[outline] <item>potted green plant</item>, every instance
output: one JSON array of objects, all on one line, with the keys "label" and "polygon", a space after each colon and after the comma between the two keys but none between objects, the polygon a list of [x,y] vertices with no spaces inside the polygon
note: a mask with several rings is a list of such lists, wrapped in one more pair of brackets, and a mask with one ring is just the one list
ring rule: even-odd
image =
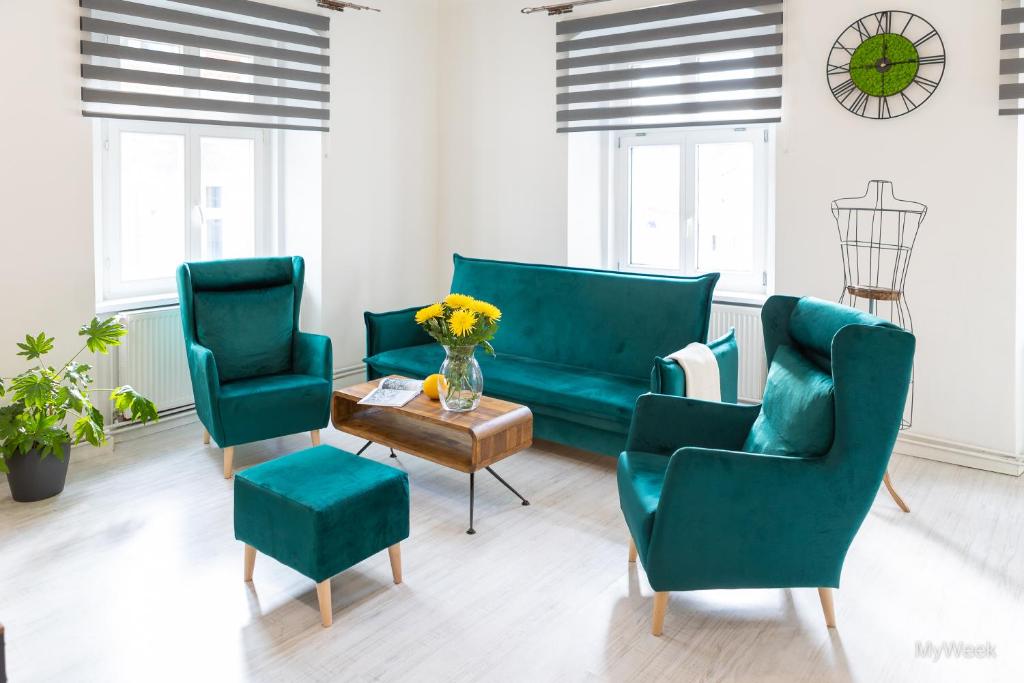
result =
[{"label": "potted green plant", "polygon": [[21,502],[31,502],[55,496],[64,489],[72,444],[85,442],[98,447],[106,441],[103,416],[93,403],[91,395],[97,392],[108,393],[117,411],[143,423],[157,420],[155,404],[128,386],[106,389],[92,387],[91,365],[77,360],[84,351],[107,354],[110,348],[118,345],[128,330],[113,318],[102,320],[94,318],[90,323],[81,327],[78,334],[85,338],[84,345],[69,361],[58,367],[47,365],[43,359],[54,348],[54,339],[41,332],[36,336],[27,335],[24,343],[18,343],[19,355],[36,364],[13,378],[0,378],[0,397],[6,397],[10,403],[0,408],[0,472],[6,472],[13,500]]}]

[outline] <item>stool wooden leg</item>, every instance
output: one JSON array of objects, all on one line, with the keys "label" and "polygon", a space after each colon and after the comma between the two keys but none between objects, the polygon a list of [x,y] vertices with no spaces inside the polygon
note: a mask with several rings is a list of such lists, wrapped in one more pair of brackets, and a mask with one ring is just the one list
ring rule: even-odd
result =
[{"label": "stool wooden leg", "polygon": [[234,447],[228,447],[224,449],[223,455],[224,461],[223,460],[224,478],[227,479],[231,479],[233,472],[233,463]]},{"label": "stool wooden leg", "polygon": [[203,432],[203,442],[205,445],[209,445],[211,440],[211,438],[209,433],[204,427]]},{"label": "stool wooden leg", "polygon": [[252,582],[253,578],[254,565],[257,552],[255,548],[246,544],[244,551],[244,580],[247,582]]},{"label": "stool wooden leg", "polygon": [[320,439],[320,430],[318,429],[316,430],[312,430],[310,433],[312,444],[315,446],[319,446],[321,442]]},{"label": "stool wooden leg", "polygon": [[333,621],[331,595],[330,579],[328,579],[316,584],[316,589],[323,628],[330,627]]},{"label": "stool wooden leg", "polygon": [[396,543],[388,548],[388,552],[392,570],[394,583],[399,585],[402,581],[402,569],[400,548],[400,544]]},{"label": "stool wooden leg", "polygon": [[668,602],[669,592],[656,592],[654,596],[652,627],[652,634],[656,636],[661,636],[663,631],[663,624]]},{"label": "stool wooden leg", "polygon": [[834,608],[833,596],[831,588],[818,588],[819,595],[826,623],[828,628],[836,628],[836,624]]},{"label": "stool wooden leg", "polygon": [[628,561],[631,563],[635,563],[637,559],[637,551],[634,540],[630,537],[629,544],[629,548]]}]

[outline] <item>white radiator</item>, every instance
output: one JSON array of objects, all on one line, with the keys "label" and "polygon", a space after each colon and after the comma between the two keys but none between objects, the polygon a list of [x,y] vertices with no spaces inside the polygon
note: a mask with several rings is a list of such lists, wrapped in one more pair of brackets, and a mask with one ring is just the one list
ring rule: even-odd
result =
[{"label": "white radiator", "polygon": [[714,340],[726,334],[731,326],[735,328],[739,352],[739,371],[738,396],[741,401],[760,402],[765,385],[766,369],[760,307],[714,303],[712,307],[710,322],[709,340]]},{"label": "white radiator", "polygon": [[179,310],[176,306],[121,313],[118,318],[128,331],[120,346],[115,349],[116,360],[113,364],[114,386],[128,384],[155,402],[158,411],[162,412],[194,404],[182,332]]}]

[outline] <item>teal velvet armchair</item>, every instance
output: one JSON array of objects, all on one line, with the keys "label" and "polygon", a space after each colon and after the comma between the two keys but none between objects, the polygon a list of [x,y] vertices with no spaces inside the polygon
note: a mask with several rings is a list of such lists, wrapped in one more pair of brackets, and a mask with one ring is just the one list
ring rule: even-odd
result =
[{"label": "teal velvet armchair", "polygon": [[652,632],[660,636],[670,591],[733,588],[818,587],[827,625],[835,627],[831,588],[838,588],[845,555],[879,489],[900,425],[915,348],[914,336],[874,316],[818,299],[771,296],[762,310],[766,354],[770,369],[762,405],[715,403],[650,393],[638,399],[625,451],[617,462],[620,503],[630,534],[630,562],[639,559],[655,592]]},{"label": "teal velvet armchair", "polygon": [[205,429],[204,444],[212,440],[224,450],[224,477],[231,478],[234,446],[309,430],[314,445],[319,444],[319,430],[328,424],[333,375],[331,338],[299,331],[299,315],[304,276],[304,260],[300,257],[275,257],[184,263],[176,271],[183,331],[197,414]]}]

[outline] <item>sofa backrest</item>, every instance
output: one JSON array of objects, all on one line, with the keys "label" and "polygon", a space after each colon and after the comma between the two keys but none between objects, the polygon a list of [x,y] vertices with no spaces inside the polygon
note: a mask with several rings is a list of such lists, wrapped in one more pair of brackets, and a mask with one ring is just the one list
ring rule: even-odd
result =
[{"label": "sofa backrest", "polygon": [[186,339],[192,339],[213,352],[220,380],[227,381],[286,372],[292,367],[292,342],[297,325],[304,273],[302,257],[276,257],[184,263],[178,273],[183,323]]},{"label": "sofa backrest", "polygon": [[466,258],[456,254],[451,291],[487,300],[502,309],[501,325],[493,343],[498,353],[505,353],[643,379],[648,378],[655,356],[666,356],[694,341],[706,342],[712,296],[718,273],[694,277],[659,276]]}]

